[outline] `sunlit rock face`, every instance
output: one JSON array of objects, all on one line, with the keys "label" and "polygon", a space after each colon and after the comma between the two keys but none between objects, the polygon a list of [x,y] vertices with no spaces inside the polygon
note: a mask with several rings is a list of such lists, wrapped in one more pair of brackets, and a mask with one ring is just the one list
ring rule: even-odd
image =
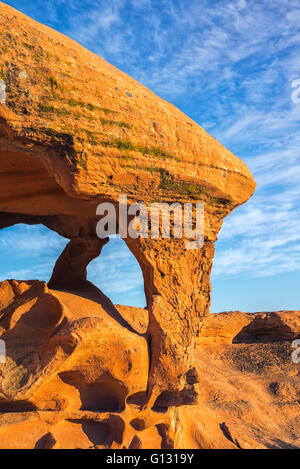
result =
[{"label": "sunlit rock face", "polygon": [[[291,341],[300,336],[300,312],[261,313],[252,315],[239,312],[223,313],[206,317],[198,340],[194,357],[197,370],[201,378],[197,386],[199,393],[196,404],[188,406],[191,390],[185,389],[185,403],[174,401],[174,394],[163,393],[152,408],[143,408],[148,383],[149,353],[147,338],[148,315],[146,310],[121,306],[114,306],[98,292],[84,296],[67,292],[49,290],[45,283],[40,281],[22,282],[13,280],[0,283],[0,339],[6,343],[6,361],[0,364],[1,381],[0,394],[0,448],[38,448],[42,449],[69,448],[133,448],[177,449],[184,448],[299,448],[299,399],[300,393],[299,366],[291,361]],[[189,378],[193,384],[193,377],[190,373]]]},{"label": "sunlit rock face", "polygon": [[[135,364],[143,362],[143,378],[132,386],[110,371],[111,362],[103,367],[104,383],[118,394],[118,403],[124,407],[126,398],[134,399],[132,404],[149,410],[158,406],[171,409],[198,403],[200,379],[194,349],[210,304],[210,278],[215,242],[224,217],[250,197],[255,189],[255,183],[248,169],[242,162],[184,114],[114,67],[68,38],[30,19],[8,6],[0,3],[2,52],[0,56],[1,81],[6,90],[0,108],[0,229],[19,223],[42,224],[70,240],[56,264],[49,285],[50,291],[72,292],[79,301],[87,300],[102,308],[130,340],[138,340],[140,353],[131,360]],[[86,267],[101,251],[107,240],[96,237],[96,209],[99,203],[111,201],[118,210],[120,195],[126,195],[130,204],[140,200],[148,206],[153,202],[202,202],[204,206],[204,243],[200,249],[186,250],[185,239],[145,238],[126,238],[125,242],[140,264],[144,276],[147,310],[116,309],[104,294],[87,281]],[[39,339],[43,352],[34,362],[36,367],[30,375],[30,386],[36,386],[51,367],[59,364],[54,337],[64,329],[63,304],[71,301],[70,314],[77,314],[72,305],[76,298],[57,298],[44,287],[44,293],[34,293],[38,298],[42,295],[41,311],[50,323]],[[93,392],[104,401],[98,392],[100,375],[86,378],[79,367],[75,373],[71,367],[59,372],[58,402],[63,387],[92,397]],[[27,378],[11,373],[6,384],[17,392],[18,398],[8,393],[11,402],[27,402],[26,386],[18,387]],[[73,360],[77,353],[72,347],[59,345],[64,360]],[[165,439],[165,420],[154,420],[157,438]],[[113,346],[108,359],[116,359],[116,367],[127,367]],[[87,312],[83,328],[98,329],[93,317]],[[6,334],[12,328],[4,312],[0,324]],[[18,363],[26,361],[26,353],[18,348]],[[29,287],[16,283],[5,287],[15,289]],[[18,310],[17,297],[13,297],[12,308]],[[97,360],[87,353],[81,360]],[[74,415],[68,425],[77,428]],[[26,326],[21,325],[22,333],[26,337]],[[99,357],[104,350],[95,346]],[[42,314],[38,313],[38,320],[43,323]],[[140,404],[134,404],[136,395]],[[116,233],[120,228],[117,220]],[[150,431],[149,441],[154,437]]]}]

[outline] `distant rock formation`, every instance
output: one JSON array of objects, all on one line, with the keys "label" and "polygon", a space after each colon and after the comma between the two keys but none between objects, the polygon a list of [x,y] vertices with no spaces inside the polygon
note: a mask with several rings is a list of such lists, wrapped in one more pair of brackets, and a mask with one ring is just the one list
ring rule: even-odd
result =
[{"label": "distant rock formation", "polygon": [[284,311],[256,313],[244,313],[237,310],[232,312],[225,312],[211,315],[205,318],[201,332],[198,341],[199,344],[215,344],[262,343],[268,343],[284,341],[292,341],[299,338],[300,330],[300,311]]}]

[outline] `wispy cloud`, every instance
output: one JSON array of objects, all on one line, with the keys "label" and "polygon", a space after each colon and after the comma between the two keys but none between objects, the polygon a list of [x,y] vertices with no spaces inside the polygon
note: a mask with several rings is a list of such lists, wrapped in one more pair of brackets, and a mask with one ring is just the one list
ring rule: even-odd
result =
[{"label": "wispy cloud", "polygon": [[[47,281],[50,277],[56,261],[68,241],[55,233],[42,226],[36,226],[18,225],[18,226],[0,231],[0,281],[10,278],[21,280],[38,279]],[[113,236],[108,244],[103,249],[100,257],[94,260],[88,267],[88,278],[104,292],[117,302],[121,302],[120,298],[128,296],[137,298],[136,302],[141,306],[145,305],[142,273],[138,263],[124,242],[117,236]],[[125,304],[130,304],[133,300],[129,299]]]},{"label": "wispy cloud", "polygon": [[108,245],[104,247],[100,257],[92,262],[88,269],[89,279],[100,287],[103,291],[109,295],[132,292],[139,290],[143,290],[143,279],[140,267],[133,255],[129,250],[123,240],[118,237],[110,239]]},{"label": "wispy cloud", "polygon": [[7,254],[10,250],[13,254],[19,257],[29,256],[33,257],[38,257],[42,255],[49,254],[63,249],[68,240],[61,237],[55,233],[43,227],[37,227],[24,225],[20,225],[13,228],[7,229],[4,231],[0,232],[0,249],[5,251]]},{"label": "wispy cloud", "polygon": [[21,280],[38,279],[47,281],[50,277],[57,258],[64,248],[68,241],[55,233],[40,225],[34,226],[28,226],[23,224],[0,231],[0,281],[9,278],[13,278]]}]

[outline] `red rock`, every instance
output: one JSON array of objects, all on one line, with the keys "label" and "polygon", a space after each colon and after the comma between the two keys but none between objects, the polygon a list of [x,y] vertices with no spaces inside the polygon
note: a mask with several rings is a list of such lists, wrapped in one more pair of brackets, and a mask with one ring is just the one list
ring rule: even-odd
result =
[{"label": "red rock", "polygon": [[204,319],[202,329],[198,340],[198,344],[212,344],[253,343],[267,343],[283,341],[292,341],[300,337],[300,311],[294,311],[263,312],[259,313],[245,313],[238,311],[232,311],[209,315]]},{"label": "red rock", "polygon": [[[199,396],[196,406],[178,405],[160,400],[154,409],[141,409],[140,405],[146,393],[149,367],[147,341],[139,331],[126,327],[95,301],[74,294],[49,290],[44,282],[25,282],[8,281],[0,283],[0,301],[4,306],[0,312],[0,322],[3,328],[0,337],[5,340],[7,347],[7,364],[0,364],[1,381],[0,398],[0,448],[38,448],[42,449],[77,448],[151,448],[156,449],[203,448],[262,448],[299,447],[299,366],[292,363],[290,336],[283,339],[278,328],[277,332],[279,341],[275,342],[273,333],[269,343],[232,343],[234,336],[229,340],[228,325],[235,323],[235,335],[239,335],[237,324],[243,331],[246,316],[254,323],[256,317],[237,312],[210,316],[204,320],[203,335],[205,342],[201,343],[201,337],[194,356],[201,381],[197,385]],[[300,312],[281,313],[282,323],[293,323],[294,336],[300,336]],[[128,318],[141,314],[137,308],[129,308],[126,313]],[[227,337],[223,342],[216,340],[217,335]],[[222,320],[225,333],[221,334]],[[214,321],[218,325],[213,329]],[[157,406],[166,405],[165,409]]]},{"label": "red rock", "polygon": [[100,201],[113,201],[117,206],[119,194],[127,194],[130,203],[142,200],[147,204],[154,201],[201,202],[205,204],[205,239],[202,249],[186,251],[184,239],[140,239],[126,238],[126,243],[139,262],[144,276],[149,321],[148,332],[151,338],[151,366],[148,383],[149,407],[163,391],[175,393],[178,399],[182,391],[182,402],[192,402],[196,393],[188,383],[188,375],[194,370],[193,351],[195,339],[200,331],[202,318],[208,314],[210,302],[210,274],[216,237],[225,216],[251,196],[256,185],[248,169],[241,161],[209,135],[199,126],[173,106],[159,98],[131,78],[66,37],[33,21],[10,7],[1,4],[3,52],[0,57],[0,65],[6,86],[6,101],[0,108],[0,228],[17,223],[42,224],[71,240],[57,262],[49,286],[60,290],[93,292],[93,286],[86,280],[86,265],[99,254],[106,241],[96,238],[96,208]]},{"label": "red rock", "polygon": [[[210,276],[216,239],[224,217],[253,194],[255,183],[247,167],[187,116],[114,67],[69,39],[0,3],[2,53],[0,57],[0,70],[6,85],[6,102],[0,106],[0,229],[18,223],[43,224],[68,239],[69,243],[57,262],[48,288],[44,282],[7,281],[0,284],[0,336],[7,344],[7,363],[1,364],[0,425],[1,447],[48,448],[148,448],[231,448],[299,446],[299,387],[298,370],[290,359],[290,341],[299,336],[299,311],[250,315],[237,312],[209,317],[210,295]],[[118,197],[126,193],[130,204],[142,199],[149,208],[151,202],[202,202],[205,207],[204,245],[199,250],[186,250],[185,239],[143,239],[126,238],[125,242],[140,264],[144,276],[147,310],[116,306],[99,290],[87,281],[86,268],[107,241],[96,237],[96,208],[101,201],[112,201],[118,208]]]}]

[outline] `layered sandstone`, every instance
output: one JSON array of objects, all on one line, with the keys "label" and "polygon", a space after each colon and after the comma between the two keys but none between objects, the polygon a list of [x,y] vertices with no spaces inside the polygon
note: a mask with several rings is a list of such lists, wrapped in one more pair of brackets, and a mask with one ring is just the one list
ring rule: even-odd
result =
[{"label": "layered sandstone", "polygon": [[[125,238],[127,245],[137,259],[143,272],[148,314],[146,340],[150,355],[150,369],[147,373],[147,392],[140,405],[152,408],[159,399],[166,406],[196,403],[198,375],[193,350],[201,329],[202,319],[209,313],[210,297],[210,277],[215,241],[223,219],[236,207],[248,200],[255,188],[253,177],[242,162],[184,114],[114,67],[61,34],[35,22],[0,2],[1,35],[0,74],[5,83],[6,101],[0,105],[0,228],[18,223],[43,224],[68,239],[69,243],[56,264],[49,286],[53,290],[66,291],[98,299],[102,305],[107,305],[112,317],[117,313],[106,297],[87,281],[86,267],[93,258],[98,256],[108,239],[99,240],[96,236],[96,207],[100,202],[109,201],[118,206],[119,195],[126,194],[130,203],[142,200],[148,205],[152,202],[203,202],[205,207],[204,243],[201,249],[186,251],[184,239]],[[118,321],[124,328],[128,327],[125,309],[117,314]]]}]

